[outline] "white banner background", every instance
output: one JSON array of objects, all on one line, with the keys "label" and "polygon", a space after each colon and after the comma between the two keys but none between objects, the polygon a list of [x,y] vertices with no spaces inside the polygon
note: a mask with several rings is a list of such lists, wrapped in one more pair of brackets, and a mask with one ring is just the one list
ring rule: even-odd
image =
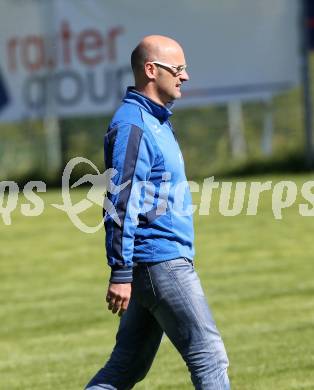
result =
[{"label": "white banner background", "polygon": [[184,89],[185,97],[175,104],[182,107],[238,99],[263,98],[299,83],[299,12],[297,0],[266,0],[260,1],[244,0],[224,1],[191,0],[149,2],[142,0],[117,0],[113,1],[93,0],[0,0],[0,122],[40,117],[48,113],[56,114],[61,117],[91,114],[104,114],[116,109],[126,86],[133,83],[130,67],[130,53],[143,36],[149,34],[165,34],[177,39],[184,47],[190,78]]}]

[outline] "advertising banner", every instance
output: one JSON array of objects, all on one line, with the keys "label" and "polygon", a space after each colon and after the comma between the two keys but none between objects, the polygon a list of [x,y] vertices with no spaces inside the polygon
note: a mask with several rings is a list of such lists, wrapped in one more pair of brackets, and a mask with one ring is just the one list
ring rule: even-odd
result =
[{"label": "advertising banner", "polygon": [[191,0],[149,2],[142,0],[118,0],[112,1],[90,0],[0,0],[0,121],[8,121],[28,119],[51,115],[62,117],[71,116],[105,114],[114,110],[123,96],[126,86],[134,84],[130,64],[130,54],[141,38],[148,34],[160,34],[172,37],[181,43],[185,51],[190,81],[185,85],[183,98],[176,103],[176,107],[187,107],[238,99],[263,98],[299,84],[299,4],[297,0],[269,0],[257,1],[247,0],[221,1]]}]

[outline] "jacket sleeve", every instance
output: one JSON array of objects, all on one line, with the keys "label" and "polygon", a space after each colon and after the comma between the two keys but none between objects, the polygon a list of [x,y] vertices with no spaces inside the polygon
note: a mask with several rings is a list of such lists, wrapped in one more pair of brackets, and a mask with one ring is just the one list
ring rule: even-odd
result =
[{"label": "jacket sleeve", "polygon": [[145,181],[149,180],[151,170],[154,160],[154,149],[151,141],[141,128],[134,125],[126,124],[121,124],[109,131],[105,138],[105,154],[106,168],[113,168],[116,173],[112,180],[114,190],[107,190],[107,199],[111,205],[111,213],[106,212],[105,217],[106,241],[106,248],[108,263],[111,267],[111,273],[110,282],[115,283],[128,283],[132,281],[132,272],[133,262],[134,236],[137,225],[136,221],[140,208],[135,206],[143,204],[143,191],[134,190],[139,182]]}]

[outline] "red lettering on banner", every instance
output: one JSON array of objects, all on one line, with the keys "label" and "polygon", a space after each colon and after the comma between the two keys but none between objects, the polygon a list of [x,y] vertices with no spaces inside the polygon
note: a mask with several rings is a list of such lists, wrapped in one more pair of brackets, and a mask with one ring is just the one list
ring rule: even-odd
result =
[{"label": "red lettering on banner", "polygon": [[61,35],[62,53],[63,57],[64,65],[67,65],[71,63],[71,48],[70,43],[72,35],[69,24],[66,20],[61,23]]},{"label": "red lettering on banner", "polygon": [[[113,62],[117,60],[117,42],[118,36],[124,32],[123,28],[119,26],[112,28],[105,34],[96,29],[85,29],[77,33],[72,31],[69,21],[63,20],[56,35],[52,37],[33,35],[28,35],[21,37],[12,37],[7,40],[7,58],[8,68],[12,73],[18,70],[19,65],[23,67],[26,71],[31,72],[47,68],[52,68],[59,66],[71,65],[75,59],[84,65],[89,67],[97,65],[105,61]],[[49,45],[54,45],[52,51]]]},{"label": "red lettering on banner", "polygon": [[42,37],[33,35],[34,36],[29,36],[25,38],[22,42],[22,62],[27,70],[31,71],[35,71],[43,67],[45,63],[45,49],[44,42]]},{"label": "red lettering on banner", "polygon": [[90,65],[95,65],[99,63],[103,60],[103,56],[101,52],[104,43],[101,35],[98,31],[93,29],[88,29],[90,30],[85,30],[80,33],[78,38],[77,45],[77,53],[79,60],[85,64]]},{"label": "red lettering on banner", "polygon": [[9,40],[7,44],[8,67],[10,70],[11,71],[15,71],[17,67],[17,52],[18,38],[14,37]]},{"label": "red lettering on banner", "polygon": [[111,29],[108,34],[108,59],[111,61],[115,61],[117,56],[116,49],[117,44],[116,43],[116,37],[124,31],[122,27],[116,27],[112,29]]}]

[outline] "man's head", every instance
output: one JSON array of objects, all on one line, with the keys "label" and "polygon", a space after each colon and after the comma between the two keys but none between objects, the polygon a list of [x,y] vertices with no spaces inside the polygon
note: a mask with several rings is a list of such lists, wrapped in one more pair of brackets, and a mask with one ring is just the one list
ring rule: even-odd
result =
[{"label": "man's head", "polygon": [[186,65],[183,49],[176,41],[168,37],[159,35],[151,35],[144,38],[133,51],[131,57],[131,63],[134,75],[136,89],[149,97],[158,103],[164,105],[176,99],[181,97],[181,86],[183,82],[190,79],[185,69]]}]

